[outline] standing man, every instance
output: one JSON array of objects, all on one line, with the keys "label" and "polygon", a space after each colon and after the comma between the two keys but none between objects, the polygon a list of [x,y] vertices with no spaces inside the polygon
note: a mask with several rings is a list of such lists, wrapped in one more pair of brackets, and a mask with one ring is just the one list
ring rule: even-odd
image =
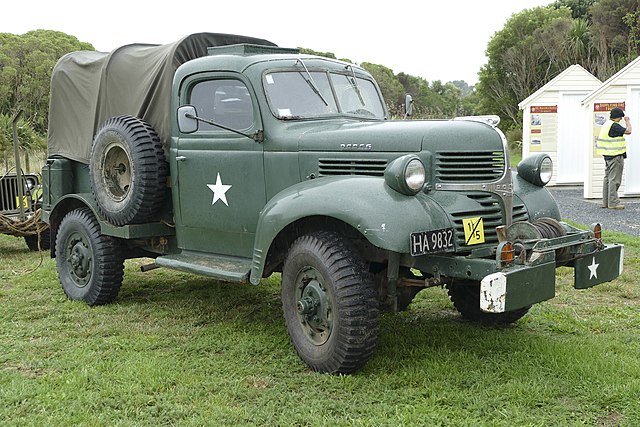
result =
[{"label": "standing man", "polygon": [[[626,141],[624,135],[631,134],[632,129],[630,120],[620,108],[613,108],[610,112],[610,119],[605,122],[602,126],[596,144],[596,154],[604,156],[606,166],[603,184],[603,208],[616,209],[624,209],[624,205],[621,204],[617,192],[621,184],[626,153]],[[623,117],[625,121],[624,128],[620,123]]]}]

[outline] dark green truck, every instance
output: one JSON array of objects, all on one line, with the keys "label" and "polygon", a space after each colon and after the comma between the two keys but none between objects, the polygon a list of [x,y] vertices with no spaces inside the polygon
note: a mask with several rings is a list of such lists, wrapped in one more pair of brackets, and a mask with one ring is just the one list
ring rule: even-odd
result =
[{"label": "dark green truck", "polygon": [[544,187],[551,177],[551,159],[545,154],[529,157],[512,172],[506,140],[491,116],[437,121],[390,120],[382,95],[372,75],[355,65],[280,48],[265,40],[203,32],[165,46],[128,45],[109,53],[75,52],[62,58],[53,72],[50,115],[49,158],[43,170],[44,192],[43,217],[52,229],[52,251],[66,296],[93,305],[115,301],[123,279],[123,263],[126,258],[151,257],[156,265],[233,282],[259,284],[262,278],[281,272],[283,315],[293,344],[303,361],[315,371],[349,373],[360,369],[374,352],[379,331],[379,310],[405,310],[418,291],[429,286],[445,286],[456,309],[467,319],[488,324],[512,323],[524,315],[533,304],[555,297],[555,268],[564,265],[575,268],[575,288],[587,288],[616,278],[622,272],[623,246],[603,244],[599,223],[584,231],[561,222],[556,202]]}]

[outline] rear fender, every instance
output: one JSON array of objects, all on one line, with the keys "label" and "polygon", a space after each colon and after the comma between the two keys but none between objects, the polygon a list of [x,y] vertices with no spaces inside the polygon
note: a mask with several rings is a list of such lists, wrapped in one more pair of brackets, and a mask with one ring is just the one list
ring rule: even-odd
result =
[{"label": "rear fender", "polygon": [[90,193],[75,193],[66,195],[57,200],[56,204],[50,212],[43,211],[43,220],[53,227],[56,228],[64,216],[70,211],[78,208],[87,207],[92,210],[93,214],[97,217],[97,206],[92,194]]},{"label": "rear fender", "polygon": [[306,181],[288,188],[279,193],[270,200],[261,213],[257,227],[251,275],[251,282],[257,284],[262,276],[266,257],[272,244],[280,232],[288,225],[303,218],[315,216],[323,216],[333,218],[349,225],[360,232],[372,245],[381,249],[402,253],[410,253],[409,238],[411,232],[443,228],[452,226],[443,210],[433,201],[420,193],[415,196],[408,196],[398,193],[387,186],[382,178],[366,177],[330,177]]},{"label": "rear fender", "polygon": [[[97,206],[91,193],[78,193],[76,194],[69,194],[59,198],[53,207],[50,211],[42,210],[42,220],[50,226],[52,243],[55,242],[58,227],[65,215],[75,209],[87,207],[97,216]],[[51,244],[51,257],[55,258],[55,244]]]}]

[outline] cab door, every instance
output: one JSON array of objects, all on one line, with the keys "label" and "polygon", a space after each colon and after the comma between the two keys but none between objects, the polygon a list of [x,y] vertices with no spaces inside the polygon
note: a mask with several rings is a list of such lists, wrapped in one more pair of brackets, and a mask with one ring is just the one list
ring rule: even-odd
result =
[{"label": "cab door", "polygon": [[[262,145],[250,138],[200,121],[196,132],[189,134],[178,134],[176,149],[176,166],[177,176],[173,184],[177,186],[178,204],[176,211],[176,230],[178,245],[181,249],[233,256],[251,257],[259,213],[266,202]],[[182,105],[190,104],[196,108],[198,117],[249,135],[262,128],[259,110],[252,87],[241,76],[226,74],[210,74],[206,76],[193,77],[184,83],[180,97]]]}]

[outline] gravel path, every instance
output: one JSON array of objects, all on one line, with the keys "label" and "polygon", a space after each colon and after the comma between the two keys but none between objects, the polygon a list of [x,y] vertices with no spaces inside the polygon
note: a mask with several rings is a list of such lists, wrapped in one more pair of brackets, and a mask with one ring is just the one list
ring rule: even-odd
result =
[{"label": "gravel path", "polygon": [[589,225],[594,222],[600,222],[604,230],[613,230],[636,236],[640,236],[640,198],[621,198],[621,203],[626,206],[624,210],[619,210],[605,209],[601,208],[601,199],[585,199],[583,196],[583,187],[548,187],[548,189],[554,197],[558,204],[562,218],[575,221],[582,224]]}]

